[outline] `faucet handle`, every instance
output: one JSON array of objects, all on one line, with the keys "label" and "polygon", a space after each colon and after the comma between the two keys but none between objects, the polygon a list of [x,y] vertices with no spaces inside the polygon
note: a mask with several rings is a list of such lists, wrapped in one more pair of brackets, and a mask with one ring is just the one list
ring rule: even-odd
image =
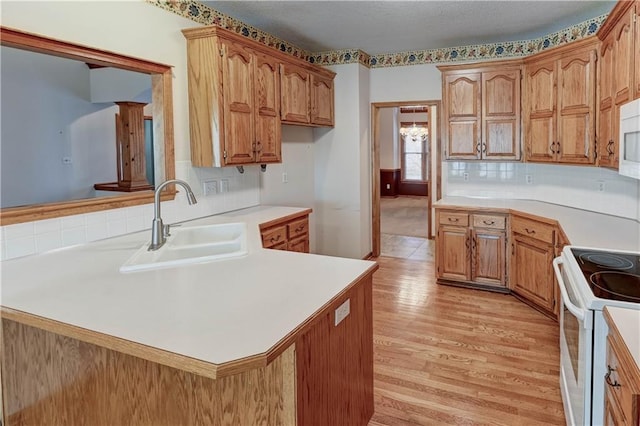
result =
[{"label": "faucet handle", "polygon": [[170,229],[171,225],[169,224],[164,224],[163,227],[163,234],[164,238],[166,238],[170,236]]}]

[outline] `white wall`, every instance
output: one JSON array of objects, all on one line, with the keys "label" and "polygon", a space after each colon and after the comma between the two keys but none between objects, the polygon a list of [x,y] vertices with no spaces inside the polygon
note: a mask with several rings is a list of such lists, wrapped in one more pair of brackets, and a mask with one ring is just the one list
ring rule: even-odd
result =
[{"label": "white wall", "polygon": [[[163,216],[170,222],[204,216],[210,214],[259,204],[259,170],[255,167],[247,167],[243,176],[234,169],[195,169],[190,167],[186,59],[186,42],[180,30],[200,25],[142,1],[111,1],[37,2],[2,1],[2,24],[6,26],[161,63],[171,65],[173,72],[173,93],[176,177],[189,180],[200,201],[194,206],[188,206],[181,192],[175,201],[163,203]],[[0,246],[3,259],[35,253],[51,249],[149,228],[152,216],[152,205],[147,205],[2,227]],[[230,193],[206,197],[202,196],[202,181],[206,179],[224,179],[229,179]],[[2,100],[7,89],[3,87]]]},{"label": "white wall", "polygon": [[121,102],[126,101],[150,103],[152,101],[151,84],[151,77],[147,74],[113,68],[106,67],[91,69],[90,74],[91,102],[97,103],[102,102]]},{"label": "white wall", "polygon": [[[315,158],[314,153],[313,130],[307,127],[282,125],[282,164],[268,164],[266,172],[259,172],[260,182],[260,204],[311,208],[315,210],[310,216],[310,249],[311,253],[316,253],[315,189],[314,168]],[[285,178],[284,173],[288,182],[284,182]]]},{"label": "white wall", "polygon": [[[90,71],[85,63],[2,46],[0,50],[2,67],[1,80],[3,90],[1,102],[2,119],[1,134],[2,147],[1,182],[1,207],[7,207],[93,197],[95,192],[92,186],[96,183],[111,182],[117,179],[114,118],[118,108],[112,103],[94,104],[90,103]],[[63,158],[69,159],[71,163],[63,163]]]},{"label": "white wall", "polygon": [[370,205],[366,201],[370,195],[369,184],[369,121],[368,78],[369,70],[358,64],[329,66],[337,74],[334,81],[335,97],[335,125],[334,129],[322,128],[314,129],[316,220],[317,225],[316,252],[323,254],[356,258],[360,258],[370,253]]}]

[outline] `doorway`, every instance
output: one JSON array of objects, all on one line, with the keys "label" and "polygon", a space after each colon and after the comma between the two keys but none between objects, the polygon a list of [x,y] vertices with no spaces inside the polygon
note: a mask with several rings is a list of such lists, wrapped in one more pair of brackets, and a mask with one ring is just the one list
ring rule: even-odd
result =
[{"label": "doorway", "polygon": [[372,103],[372,253],[374,257],[382,255],[422,260],[432,257],[433,235],[433,226],[432,201],[440,198],[441,190],[440,184],[441,162],[436,160],[440,158],[439,116],[440,101],[407,101]]}]

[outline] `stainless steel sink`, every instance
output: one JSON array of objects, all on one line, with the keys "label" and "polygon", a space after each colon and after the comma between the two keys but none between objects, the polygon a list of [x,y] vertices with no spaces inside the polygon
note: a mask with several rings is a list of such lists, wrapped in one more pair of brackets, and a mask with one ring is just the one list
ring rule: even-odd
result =
[{"label": "stainless steel sink", "polygon": [[185,227],[175,227],[171,229],[172,235],[168,237],[166,242],[160,249],[153,251],[148,251],[148,243],[135,252],[120,268],[120,272],[131,272],[179,266],[189,264],[206,262],[240,257],[247,254],[247,235],[245,223],[227,223],[201,226]]}]

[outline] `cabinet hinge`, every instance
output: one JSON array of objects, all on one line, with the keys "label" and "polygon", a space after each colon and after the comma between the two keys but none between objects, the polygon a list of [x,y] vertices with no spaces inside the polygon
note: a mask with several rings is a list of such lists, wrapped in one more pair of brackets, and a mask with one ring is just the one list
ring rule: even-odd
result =
[{"label": "cabinet hinge", "polygon": [[219,51],[220,56],[222,57],[224,56],[224,52],[223,48],[220,48]]},{"label": "cabinet hinge", "polygon": [[226,159],[227,157],[227,153],[225,149],[223,152],[223,158]]}]

